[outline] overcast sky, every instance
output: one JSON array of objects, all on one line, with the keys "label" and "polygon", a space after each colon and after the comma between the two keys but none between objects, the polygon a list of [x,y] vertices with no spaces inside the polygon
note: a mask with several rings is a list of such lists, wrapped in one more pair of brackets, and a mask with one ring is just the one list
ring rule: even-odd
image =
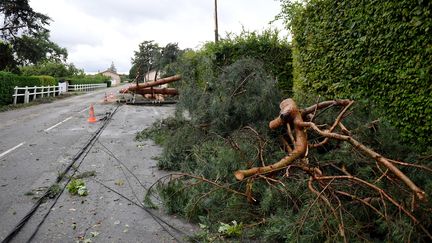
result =
[{"label": "overcast sky", "polygon": [[[181,48],[198,48],[204,42],[214,40],[214,0],[209,0],[29,0],[30,6],[36,11],[48,15],[53,20],[49,28],[51,32],[51,40],[68,50],[68,62],[74,63],[76,67],[81,68],[86,72],[91,73],[106,70],[113,61],[119,73],[128,73],[130,68],[134,50],[138,50],[138,45],[145,40],[155,40],[159,45],[163,46],[171,42],[177,42]],[[256,30],[260,31],[270,26],[269,24],[280,11],[279,0],[218,0],[219,30],[219,35],[223,37],[228,32],[239,33],[243,27],[251,31]],[[282,23],[278,22],[271,26],[283,30]]]}]

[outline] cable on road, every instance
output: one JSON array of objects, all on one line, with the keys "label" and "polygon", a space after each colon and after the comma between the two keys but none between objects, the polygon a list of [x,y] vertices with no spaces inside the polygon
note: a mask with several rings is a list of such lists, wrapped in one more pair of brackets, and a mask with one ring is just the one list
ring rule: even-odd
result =
[{"label": "cable on road", "polygon": [[[98,180],[93,178],[88,179],[92,180],[125,199],[131,203],[147,212],[160,226],[178,242],[182,242],[178,238],[173,235],[163,224],[167,225],[168,227],[172,229],[178,234],[188,238],[193,241],[193,239],[190,235],[183,231],[170,224],[158,216],[154,214],[151,210],[147,208],[141,203],[137,203],[114,189],[110,187]],[[130,173],[138,182],[144,190],[148,190],[148,188],[144,186],[135,174],[120,160],[114,155],[114,153],[98,140],[98,143],[107,151],[103,151],[112,157]],[[122,167],[121,169],[127,181],[131,191],[135,198],[138,202],[140,201],[137,197],[135,192],[131,185],[131,184],[124,171]],[[161,199],[155,198],[159,200]]]},{"label": "cable on road", "polygon": [[167,226],[173,230],[178,234],[188,237],[188,238],[194,240],[192,241],[199,242],[193,239],[192,237],[183,231],[172,225],[154,213],[148,208],[147,208],[141,204],[139,204],[126,196],[123,194],[108,186],[102,182],[94,178],[88,178],[90,179],[118,195],[134,205],[140,208],[149,214],[162,228],[165,231],[178,242],[182,242],[181,240],[176,237],[173,233],[169,231],[166,227]]},{"label": "cable on road", "polygon": [[[104,122],[102,126],[97,129],[86,143],[82,149],[73,157],[71,161],[65,169],[61,174],[61,175],[57,177],[55,184],[60,182],[69,171],[79,158],[87,151],[87,155],[93,145],[102,132],[106,127],[114,114],[115,114],[119,107],[119,105],[108,115],[107,113],[107,118]],[[48,198],[49,190],[48,188],[43,195],[38,199],[32,207],[20,221],[16,225],[8,234],[2,241],[2,243],[8,243],[16,236],[29,220],[37,210],[42,203]],[[56,198],[54,202],[33,233],[28,242],[33,238],[43,223],[60,196],[63,192],[67,184],[67,182],[62,190]],[[83,160],[79,163],[81,164]]]},{"label": "cable on road", "polygon": [[[149,188],[146,187],[132,171],[126,165],[126,164],[116,157],[112,151],[108,148],[98,139],[97,142],[103,147],[102,151],[103,151],[114,159],[118,164],[122,166],[121,168],[126,180],[127,180],[130,186],[130,183],[123,169],[123,167],[130,173],[145,191],[149,191]],[[158,198],[152,194],[150,195],[154,196],[152,197],[160,202],[162,201],[160,200],[162,199]],[[131,190],[133,191],[132,187]],[[139,201],[138,198],[137,200]],[[136,195],[135,196],[136,198]]]},{"label": "cable on road", "polygon": [[[73,169],[72,176],[68,176],[68,180],[57,195],[50,207],[31,235],[27,242],[31,242],[32,241],[50,213],[75,173],[80,171],[78,169],[96,142],[97,141],[105,148],[105,152],[114,158],[119,163],[124,166],[129,173],[135,178],[144,189],[148,190],[141,182],[135,174],[105,146],[98,139],[119,107],[118,105],[112,113],[107,113],[105,117],[101,119],[104,123],[92,136],[85,145],[73,158],[70,164],[65,169],[61,175],[57,178],[56,183],[59,183],[71,169]],[[123,194],[108,186],[98,180],[93,178],[89,178],[102,186],[118,195],[148,213],[161,227],[167,233],[178,242],[183,242],[179,239],[166,227],[168,227],[179,235],[186,237],[195,242],[199,242],[194,239],[188,234],[179,229],[157,215],[143,205],[132,200]],[[31,209],[20,221],[1,243],[8,243],[16,236],[48,196],[49,189],[36,202]],[[81,157],[81,159],[77,166],[73,166]],[[129,186],[133,193],[135,192],[129,182]],[[136,199],[139,201],[136,195],[134,194]]]}]

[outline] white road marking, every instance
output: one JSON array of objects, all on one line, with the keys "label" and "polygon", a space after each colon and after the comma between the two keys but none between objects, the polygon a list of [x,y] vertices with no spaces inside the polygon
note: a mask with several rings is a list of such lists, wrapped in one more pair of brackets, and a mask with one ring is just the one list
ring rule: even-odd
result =
[{"label": "white road marking", "polygon": [[74,118],[72,117],[73,116],[69,117],[62,121],[44,130],[46,132],[47,132],[63,123],[69,120],[70,119]]},{"label": "white road marking", "polygon": [[16,149],[25,144],[25,142],[23,142],[10,149],[0,154],[0,158]]}]

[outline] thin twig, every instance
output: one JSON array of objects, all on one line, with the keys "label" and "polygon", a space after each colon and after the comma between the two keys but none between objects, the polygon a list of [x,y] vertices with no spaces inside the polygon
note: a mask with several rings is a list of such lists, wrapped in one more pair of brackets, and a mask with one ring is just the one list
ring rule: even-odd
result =
[{"label": "thin twig", "polygon": [[389,160],[390,162],[404,166],[411,167],[413,167],[423,169],[429,172],[432,172],[432,169],[426,166],[416,164],[412,164],[404,162],[394,160],[390,159]]},{"label": "thin twig", "polygon": [[345,179],[352,180],[361,184],[363,184],[373,189],[379,193],[380,195],[384,197],[403,212],[405,214],[416,224],[418,224],[421,229],[426,233],[428,237],[432,240],[432,236],[425,227],[421,224],[419,220],[406,209],[401,205],[393,198],[382,189],[372,184],[357,177],[353,176],[319,176],[321,177],[316,177],[313,179],[320,180],[336,180]]},{"label": "thin twig", "polygon": [[334,207],[332,206],[330,202],[323,194],[323,193],[330,185],[333,181],[332,179],[326,186],[325,186],[321,192],[319,192],[314,188],[312,183],[314,179],[313,179],[312,175],[308,181],[308,187],[310,191],[317,195],[317,197],[321,199],[331,210],[335,218],[338,222],[338,226],[339,228],[340,234],[343,238],[345,243],[347,242],[343,222],[341,218],[339,218]]},{"label": "thin twig", "polygon": [[368,148],[350,136],[343,135],[335,133],[326,132],[321,130],[317,127],[315,123],[309,122],[303,122],[302,125],[304,127],[309,127],[316,131],[319,134],[323,136],[338,140],[346,141],[369,157],[372,158],[383,165],[391,171],[411,189],[417,196],[422,201],[426,200],[425,192],[421,189],[409,178],[386,158],[372,150]]}]

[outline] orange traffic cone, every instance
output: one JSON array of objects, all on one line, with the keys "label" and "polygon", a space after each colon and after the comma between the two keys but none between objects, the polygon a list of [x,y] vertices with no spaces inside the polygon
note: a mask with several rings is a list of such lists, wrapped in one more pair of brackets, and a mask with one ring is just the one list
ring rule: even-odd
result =
[{"label": "orange traffic cone", "polygon": [[94,115],[94,111],[93,104],[91,104],[90,109],[90,117],[88,118],[88,122],[93,123],[97,121]]}]

